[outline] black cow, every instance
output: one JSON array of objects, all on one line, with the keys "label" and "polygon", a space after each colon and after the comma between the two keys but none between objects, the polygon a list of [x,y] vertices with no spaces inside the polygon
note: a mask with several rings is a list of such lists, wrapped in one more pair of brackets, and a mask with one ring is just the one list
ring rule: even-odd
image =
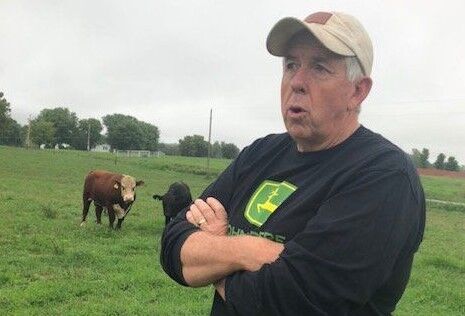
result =
[{"label": "black cow", "polygon": [[165,217],[165,225],[167,225],[170,221],[173,218],[183,209],[192,204],[192,197],[188,185],[183,182],[175,182],[170,185],[168,191],[163,195],[153,195],[153,199],[157,199],[162,201],[163,210]]}]

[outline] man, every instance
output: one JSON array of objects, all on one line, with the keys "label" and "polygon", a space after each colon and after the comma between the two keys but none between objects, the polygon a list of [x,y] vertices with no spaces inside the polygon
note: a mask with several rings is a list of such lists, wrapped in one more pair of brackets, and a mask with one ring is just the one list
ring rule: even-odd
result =
[{"label": "man", "polygon": [[287,133],[271,135],[259,139],[242,151],[238,157],[198,199],[166,228],[162,242],[161,262],[166,272],[180,284],[196,287],[213,284],[216,290],[211,315],[388,315],[393,311],[407,284],[414,255],[422,239],[425,219],[424,194],[415,169],[405,153],[387,140],[360,125],[358,119],[361,104],[371,90],[372,47],[370,39],[363,27],[354,17],[341,13],[317,12],[302,21],[294,18],[284,18],[274,26],[267,39],[267,49],[273,55],[284,57],[281,93],[281,109]]}]

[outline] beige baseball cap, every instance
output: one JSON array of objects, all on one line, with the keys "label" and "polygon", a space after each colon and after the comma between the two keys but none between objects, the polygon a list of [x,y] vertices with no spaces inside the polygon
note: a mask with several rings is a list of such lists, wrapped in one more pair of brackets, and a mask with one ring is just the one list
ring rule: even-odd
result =
[{"label": "beige baseball cap", "polygon": [[271,30],[267,38],[266,46],[268,51],[273,55],[278,56],[285,56],[288,42],[298,31],[307,30],[321,42],[326,48],[335,53],[344,56],[355,56],[359,62],[365,75],[370,76],[372,68],[373,58],[373,49],[370,37],[360,22],[354,16],[339,12],[318,12],[310,15],[302,21],[296,18],[290,17],[284,18],[277,22]]}]

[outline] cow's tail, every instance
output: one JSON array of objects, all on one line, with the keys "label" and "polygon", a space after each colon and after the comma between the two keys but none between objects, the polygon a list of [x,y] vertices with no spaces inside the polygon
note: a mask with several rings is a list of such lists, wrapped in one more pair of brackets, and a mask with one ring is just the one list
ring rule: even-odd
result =
[{"label": "cow's tail", "polygon": [[155,194],[151,197],[153,197],[153,199],[158,200],[156,199],[160,200],[163,200],[164,195],[159,195]]}]

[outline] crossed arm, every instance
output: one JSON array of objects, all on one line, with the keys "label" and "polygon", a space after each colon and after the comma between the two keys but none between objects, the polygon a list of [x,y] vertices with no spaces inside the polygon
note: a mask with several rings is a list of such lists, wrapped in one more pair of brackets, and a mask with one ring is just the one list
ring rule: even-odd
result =
[{"label": "crossed arm", "polygon": [[217,292],[225,299],[223,278],[230,274],[240,270],[251,271],[258,271],[263,264],[274,262],[285,247],[281,244],[261,237],[249,236],[227,236],[228,221],[226,212],[222,204],[214,198],[210,197],[205,201],[198,199],[191,205],[190,210],[186,213],[186,217],[189,222],[199,227],[201,231],[195,232],[186,239],[181,249],[182,272],[185,280],[190,286],[196,287],[214,283]]}]

